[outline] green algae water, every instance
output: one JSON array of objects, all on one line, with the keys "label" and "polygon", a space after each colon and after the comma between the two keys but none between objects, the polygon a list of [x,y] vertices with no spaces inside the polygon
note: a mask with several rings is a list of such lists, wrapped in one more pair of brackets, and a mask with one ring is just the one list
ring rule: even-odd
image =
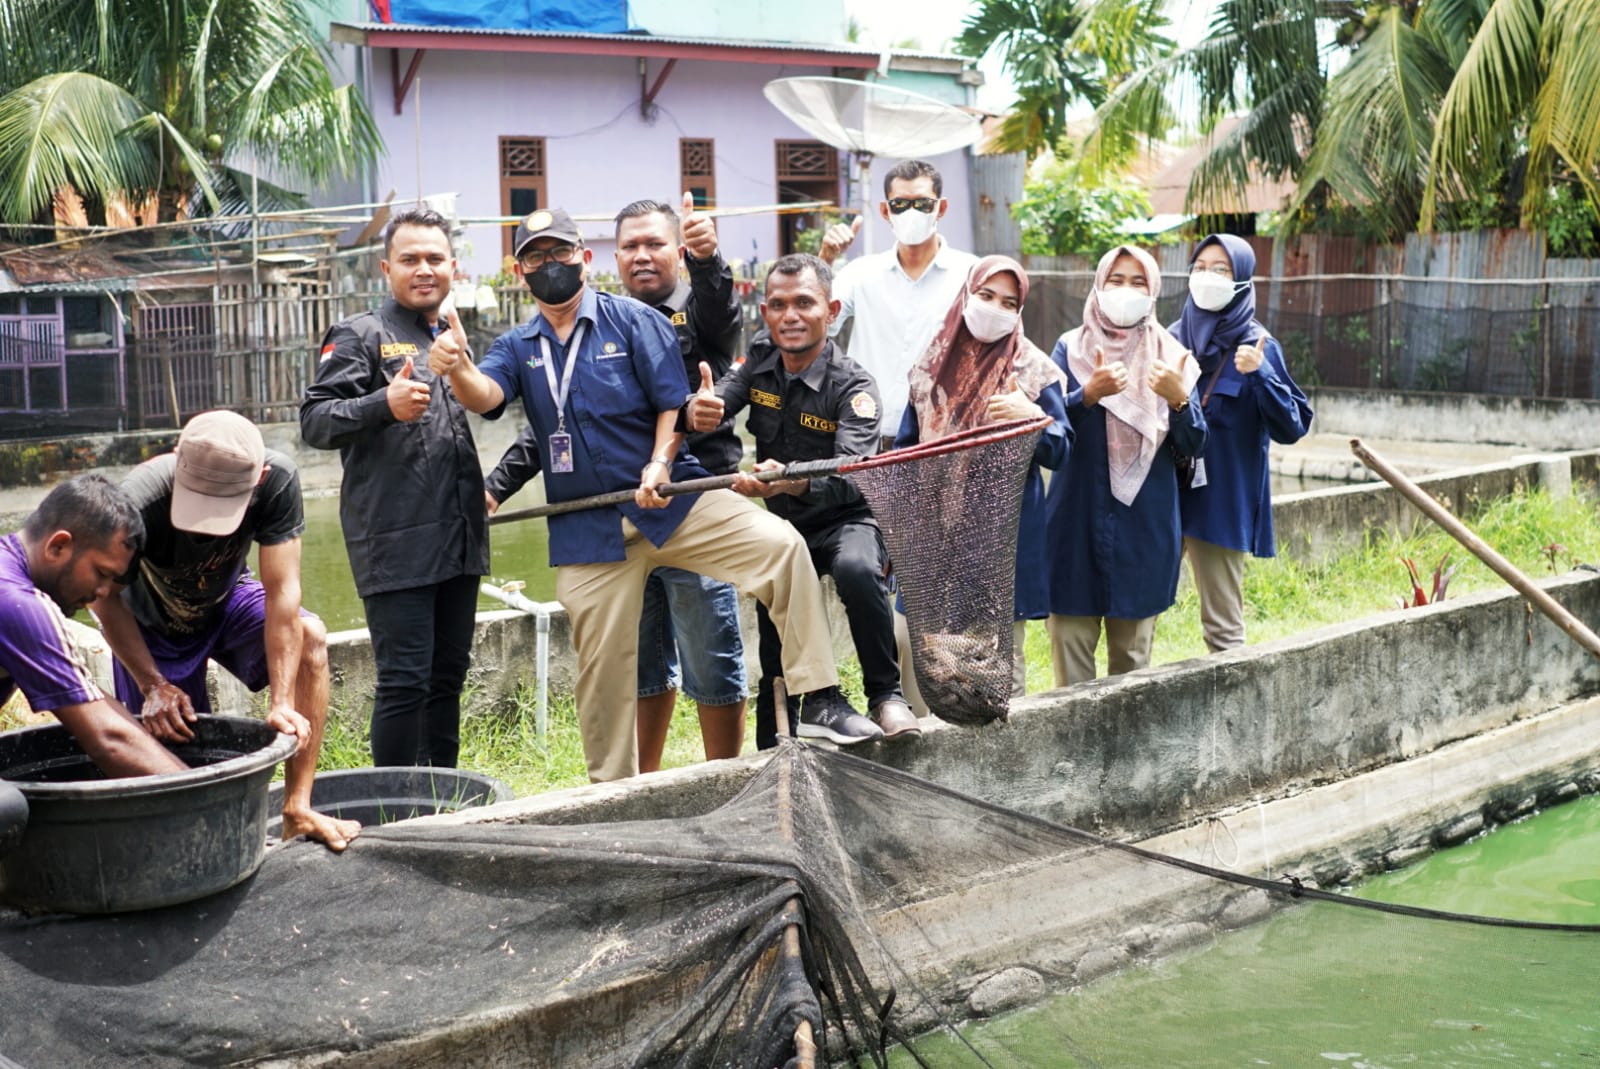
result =
[{"label": "green algae water", "polygon": [[[306,530],[303,537],[302,562],[303,605],[322,619],[330,632],[366,627],[362,605],[355,591],[339,521],[337,496],[307,498],[305,502]],[[521,594],[536,602],[555,600],[555,571],[548,566],[548,538],[545,521],[532,520],[505,524],[491,529],[491,577],[494,581],[521,580],[527,584]],[[480,611],[506,608],[499,602],[480,596]]]},{"label": "green algae water", "polygon": [[[1030,1009],[964,1027],[961,1034],[982,1057],[952,1037],[936,1034],[916,1041],[917,1052],[932,1066],[1167,1067],[1319,1066],[1363,1069],[1582,1066],[1600,1062],[1600,934],[1508,928],[1413,917],[1325,903],[1293,904],[1259,925],[1218,936],[1209,946],[1091,984]],[[1552,923],[1600,925],[1600,798],[1591,797],[1553,809],[1397,872],[1369,880],[1354,892],[1360,897],[1410,906]],[[917,1064],[905,1051],[895,1051],[889,1063],[899,1069]]]}]

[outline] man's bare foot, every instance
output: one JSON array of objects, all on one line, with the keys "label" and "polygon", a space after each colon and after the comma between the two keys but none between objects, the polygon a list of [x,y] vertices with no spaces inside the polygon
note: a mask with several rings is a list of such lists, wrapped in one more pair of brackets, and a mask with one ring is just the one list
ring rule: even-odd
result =
[{"label": "man's bare foot", "polygon": [[359,835],[362,826],[358,821],[337,819],[312,810],[293,811],[286,807],[283,812],[283,822],[282,839],[286,841],[295,837],[303,835],[314,841],[322,842],[333,852],[342,852],[351,840]]}]

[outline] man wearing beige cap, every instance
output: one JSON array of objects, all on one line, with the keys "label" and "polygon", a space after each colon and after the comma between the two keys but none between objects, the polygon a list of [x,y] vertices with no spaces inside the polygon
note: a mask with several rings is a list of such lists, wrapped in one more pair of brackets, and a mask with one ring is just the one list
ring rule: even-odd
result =
[{"label": "man wearing beige cap", "polygon": [[[328,709],[329,681],[325,629],[319,620],[301,609],[300,538],[305,523],[297,471],[289,457],[265,447],[258,429],[243,417],[225,410],[197,414],[182,430],[175,452],[147,461],[130,472],[122,487],[142,518],[147,538],[133,570],[91,605],[115,657],[116,695],[156,738],[171,742],[192,739],[196,714],[211,712],[206,687],[206,662],[213,659],[254,691],[269,688],[268,724],[301,740],[286,768],[283,837],[305,834],[339,852],[358,833],[359,823],[327,817],[311,809],[311,787]],[[260,544],[260,581],[250,575],[245,562],[252,543]]]}]

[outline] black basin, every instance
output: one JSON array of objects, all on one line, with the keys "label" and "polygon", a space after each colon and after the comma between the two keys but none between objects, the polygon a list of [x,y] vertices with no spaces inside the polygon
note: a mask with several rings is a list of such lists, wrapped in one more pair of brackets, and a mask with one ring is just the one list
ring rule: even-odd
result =
[{"label": "black basin", "polygon": [[295,740],[252,718],[200,717],[194,741],[170,749],[192,767],[182,772],[146,777],[105,778],[62,725],[47,725],[0,734],[0,778],[11,782],[28,800],[28,823],[15,850],[0,860],[0,898],[25,909],[82,913],[120,912],[175,904],[218,892],[250,876],[259,866],[265,853],[267,789],[274,767],[294,751]]}]

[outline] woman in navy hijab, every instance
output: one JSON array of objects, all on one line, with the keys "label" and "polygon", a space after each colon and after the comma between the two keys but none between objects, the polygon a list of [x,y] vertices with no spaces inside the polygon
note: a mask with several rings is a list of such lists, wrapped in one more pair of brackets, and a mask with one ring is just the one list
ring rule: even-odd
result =
[{"label": "woman in navy hijab", "polygon": [[1269,441],[1290,445],[1306,435],[1313,413],[1303,392],[1291,378],[1278,343],[1255,318],[1254,252],[1241,237],[1213,234],[1200,243],[1190,263],[1189,294],[1179,321],[1169,329],[1197,360],[1201,373],[1198,389],[1209,434],[1188,480],[1181,478],[1179,497],[1184,547],[1199,596],[1204,637],[1212,652],[1244,645],[1242,587],[1245,555],[1275,556],[1268,464]]}]

